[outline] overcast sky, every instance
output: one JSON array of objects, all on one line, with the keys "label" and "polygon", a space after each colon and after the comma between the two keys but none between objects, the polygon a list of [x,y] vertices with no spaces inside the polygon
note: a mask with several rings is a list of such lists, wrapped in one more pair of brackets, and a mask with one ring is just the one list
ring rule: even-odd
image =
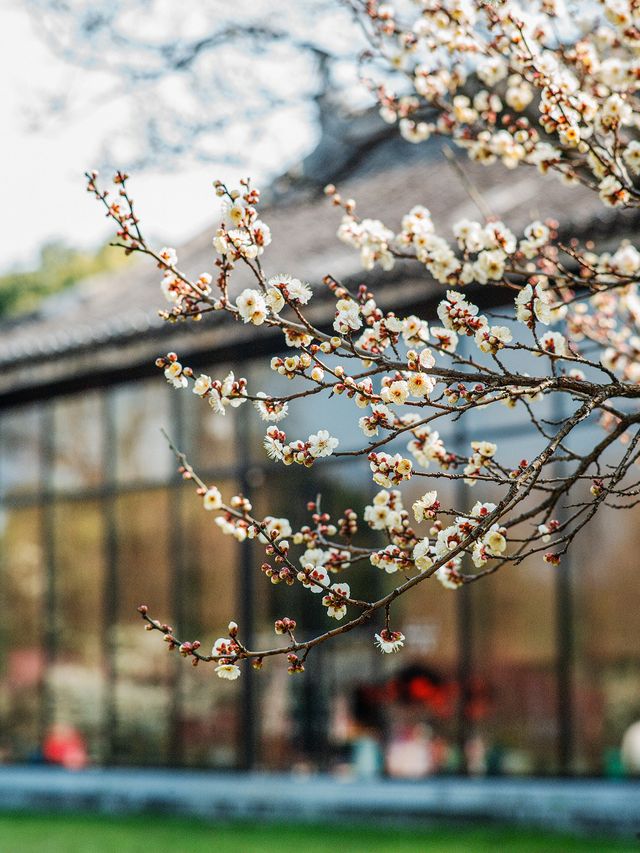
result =
[{"label": "overcast sky", "polygon": [[[0,95],[3,111],[0,150],[2,157],[2,204],[0,208],[0,271],[28,265],[36,259],[38,248],[46,241],[60,238],[74,245],[93,246],[111,236],[103,215],[84,189],[83,170],[94,167],[108,133],[120,133],[126,117],[124,100],[102,98],[106,83],[102,75],[72,68],[54,55],[39,36],[21,0],[0,0]],[[134,178],[133,193],[148,233],[164,243],[177,244],[213,221],[219,206],[210,186],[214,178],[232,179],[246,173],[247,167],[206,164],[187,164],[167,174],[153,168]],[[315,129],[307,116],[295,124],[295,145],[285,156],[289,161],[314,145]],[[73,107],[63,118],[40,108],[44,96],[66,92]],[[276,171],[287,165],[278,150],[265,150],[263,172]],[[251,176],[260,181],[265,177],[253,163]]]}]

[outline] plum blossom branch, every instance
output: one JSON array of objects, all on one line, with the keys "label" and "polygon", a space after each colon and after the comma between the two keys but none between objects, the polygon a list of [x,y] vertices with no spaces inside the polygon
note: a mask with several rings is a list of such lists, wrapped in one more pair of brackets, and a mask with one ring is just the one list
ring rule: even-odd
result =
[{"label": "plum blossom branch", "polygon": [[[578,534],[603,506],[634,506],[639,492],[634,469],[640,458],[640,251],[627,240],[606,251],[572,237],[556,219],[534,220],[517,234],[480,204],[482,220],[460,220],[445,237],[425,205],[413,206],[394,226],[359,214],[356,201],[327,186],[328,202],[341,213],[336,237],[357,252],[364,270],[389,270],[399,261],[423,273],[439,292],[436,321],[406,313],[366,283],[343,282],[328,274],[317,283],[269,268],[270,229],[260,212],[260,194],[247,178],[234,188],[215,182],[223,217],[212,239],[216,257],[212,271],[188,273],[179,266],[175,249],[151,247],[144,236],[125,174],[116,173],[114,196],[99,186],[97,173],[89,172],[87,186],[116,226],[116,243],[127,252],[146,254],[160,268],[166,322],[197,322],[210,313],[280,336],[269,365],[273,374],[292,383],[290,393],[271,392],[268,380],[256,387],[234,370],[221,377],[198,374],[172,351],[155,362],[176,392],[188,390],[217,417],[249,403],[265,424],[264,451],[272,463],[310,468],[345,458],[366,458],[378,494],[360,510],[347,506],[336,520],[321,508],[320,496],[306,505],[311,521],[295,530],[289,518],[255,517],[249,497],[239,494],[224,500],[218,488],[203,481],[171,441],[183,477],[190,480],[221,531],[239,541],[252,539],[265,550],[260,572],[271,584],[301,585],[339,625],[304,640],[304,627],[289,616],[275,620],[274,631],[286,638],[282,646],[253,651],[243,644],[235,622],[205,655],[198,641],[179,641],[170,626],[141,611],[147,628],[162,632],[167,644],[195,662],[213,662],[220,677],[235,679],[244,660],[259,668],[266,657],[287,656],[289,673],[301,672],[313,647],[379,618],[375,642],[384,654],[402,650],[406,638],[394,623],[394,602],[431,578],[452,590],[534,557],[557,566]],[[414,7],[350,0],[371,41],[369,67],[383,76],[372,86],[383,117],[416,144],[434,134],[448,137],[476,161],[550,170],[565,182],[590,186],[605,206],[639,207],[640,158],[636,62],[640,33],[636,7],[624,0],[603,2],[598,29],[562,19],[560,4],[552,0],[525,12],[514,0],[502,3],[443,0]],[[517,459],[509,446],[499,448],[485,414],[498,408],[508,421],[514,409],[532,425],[529,458]],[[354,597],[346,580],[354,571],[365,589],[368,566],[399,578],[377,601]],[[344,398],[363,438],[345,444],[328,413],[336,396]],[[291,438],[284,424],[293,407],[309,407],[320,399],[311,435]],[[460,508],[447,504],[448,481],[479,491],[479,499]],[[407,511],[403,503],[403,486],[418,477],[428,488]],[[467,448],[453,444],[446,430],[462,423],[472,437]],[[482,311],[484,294],[499,293],[501,312]],[[550,418],[545,404],[561,398],[564,416]],[[583,423],[601,430],[585,451]],[[556,32],[576,33],[572,43]],[[374,532],[361,541],[360,526]]]}]

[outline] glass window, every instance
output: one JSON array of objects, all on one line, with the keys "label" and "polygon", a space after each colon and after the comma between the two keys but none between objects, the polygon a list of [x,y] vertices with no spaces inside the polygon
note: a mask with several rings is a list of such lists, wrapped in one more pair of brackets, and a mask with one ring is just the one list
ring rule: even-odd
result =
[{"label": "glass window", "polygon": [[10,496],[36,492],[40,489],[41,457],[40,451],[41,443],[41,412],[38,407],[32,406],[27,408],[14,410],[4,413],[0,422],[0,496],[5,495]]},{"label": "glass window", "polygon": [[177,409],[177,401],[172,404],[170,395],[187,392],[171,389],[160,377],[149,381],[137,383],[118,388],[115,393],[114,417],[117,439],[117,480],[122,483],[159,481],[167,478],[174,469],[174,458],[161,431],[163,427],[171,437],[174,415]]},{"label": "glass window", "polygon": [[136,607],[146,602],[155,618],[171,620],[170,592],[169,503],[167,490],[156,490],[121,495],[116,500],[116,515],[118,534],[117,620],[112,629],[115,642],[116,671],[115,714],[117,722],[114,740],[114,757],[117,763],[138,764],[161,764],[166,762],[169,750],[169,720],[171,691],[177,662],[170,656],[159,633],[145,631]]},{"label": "glass window", "polygon": [[[237,461],[237,434],[240,419],[248,417],[252,419],[258,417],[250,403],[244,403],[238,408],[228,407],[223,415],[214,412],[206,401],[191,393],[179,395],[182,408],[184,428],[184,449],[188,456],[190,462],[198,472],[208,472],[227,469]],[[230,370],[224,366],[219,365],[195,371],[197,376],[201,372],[209,375],[214,379],[223,379]]]},{"label": "glass window", "polygon": [[36,508],[0,511],[0,558],[2,565],[0,576],[0,597],[3,617],[0,623],[1,638],[0,645],[0,762],[14,761],[19,762],[38,760],[40,752],[42,687],[44,671],[43,638],[43,621],[45,585],[43,552],[41,545],[41,512]]},{"label": "glass window", "polygon": [[518,566],[506,566],[493,576],[464,591],[471,594],[471,622],[469,626],[473,673],[467,716],[473,727],[467,746],[467,765],[471,773],[543,775],[557,772],[557,714],[555,608],[555,568],[534,557]]},{"label": "glass window", "polygon": [[[434,580],[426,579],[408,594],[395,601],[391,609],[391,627],[405,633],[406,645],[400,655],[384,655],[374,646],[374,635],[383,627],[384,613],[380,613],[364,628],[335,644],[328,652],[326,665],[330,687],[330,727],[328,735],[335,762],[344,764],[344,771],[361,776],[375,776],[384,772],[393,777],[420,778],[457,769],[459,764],[456,742],[459,691],[457,667],[457,599]],[[398,585],[404,579],[397,573],[389,575],[364,563],[361,570],[366,581],[366,598],[378,598]],[[402,494],[406,509],[425,489],[424,483],[413,483]],[[428,530],[417,530],[426,536]]]},{"label": "glass window", "polygon": [[[258,766],[272,770],[284,770],[293,767],[310,770],[334,768],[341,760],[346,747],[342,728],[335,732],[334,717],[340,714],[341,703],[350,703],[356,686],[363,679],[374,680],[377,662],[372,645],[372,630],[364,630],[360,639],[353,633],[325,647],[318,647],[310,653],[306,673],[293,679],[288,675],[286,657],[265,660],[264,667],[254,678],[260,712],[258,716]],[[319,464],[315,478],[308,472],[294,467],[284,470],[276,464],[268,469],[261,485],[256,484],[251,493],[255,514],[261,518],[268,514],[289,517],[294,529],[310,520],[305,504],[321,492],[323,509],[336,519],[349,506],[360,508],[367,495],[367,487],[362,487],[362,463]],[[297,619],[299,636],[307,637],[316,635],[337,624],[329,620],[318,596],[311,594],[298,584],[289,587],[284,584],[272,585],[258,569],[264,558],[262,550],[255,545],[255,593],[256,645],[265,648],[284,643],[283,638],[275,635],[273,625],[275,618],[287,615]],[[351,572],[348,579],[354,596],[376,598],[382,589],[380,572],[369,566],[363,565]],[[298,547],[291,549],[294,560],[298,562],[301,552]],[[358,542],[367,541],[367,529],[359,533]],[[366,671],[366,660],[371,662],[370,671]]]},{"label": "glass window", "polygon": [[63,399],[54,403],[54,431],[55,443],[53,477],[53,485],[56,490],[64,490],[95,486],[101,481],[103,465],[103,429],[104,419],[100,396],[96,393],[90,393]]},{"label": "glass window", "polygon": [[[227,625],[231,619],[239,620],[241,631],[247,632],[238,609],[238,577],[241,546],[232,538],[222,533],[209,513],[203,510],[201,501],[191,485],[181,491],[183,528],[180,606],[183,616],[180,627],[181,638],[201,640],[204,651],[208,652],[216,638],[227,635]],[[245,667],[240,681],[226,682],[214,675],[214,664],[189,665],[189,661],[180,659],[180,690],[178,727],[180,732],[182,760],[186,766],[233,767],[238,764],[241,717],[240,704],[243,685],[242,681],[253,674]],[[218,486],[227,501],[236,490],[231,481],[218,481]]]},{"label": "glass window", "polygon": [[639,509],[617,510],[603,508],[575,542],[571,557],[574,594],[574,614],[573,633],[576,663],[574,684],[576,728],[576,771],[590,775],[603,773],[609,776],[640,774],[640,727],[631,728],[640,721],[640,590],[637,555],[640,547],[640,533],[637,522],[640,517]]},{"label": "glass window", "polygon": [[47,681],[53,700],[55,725],[74,731],[91,763],[102,759],[105,693],[104,674],[104,648],[105,644],[103,599],[104,585],[103,507],[97,502],[84,501],[58,504],[54,509],[55,597],[56,605],[56,658],[47,675]]}]

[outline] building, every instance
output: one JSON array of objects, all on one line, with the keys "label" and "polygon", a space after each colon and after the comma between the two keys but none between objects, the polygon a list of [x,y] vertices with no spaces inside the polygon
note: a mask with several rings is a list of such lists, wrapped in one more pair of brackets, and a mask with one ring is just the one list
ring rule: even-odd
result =
[{"label": "building", "polygon": [[[158,637],[144,632],[135,608],[143,601],[188,637],[212,641],[234,616],[248,638],[272,637],[273,617],[305,608],[297,590],[268,587],[250,544],[232,544],[204,517],[191,489],[180,480],[159,428],[166,427],[203,477],[228,492],[248,492],[259,513],[292,511],[290,495],[299,493],[302,507],[316,486],[296,471],[275,472],[261,453],[260,423],[248,405],[220,419],[190,395],[171,392],[154,367],[155,356],[175,349],[186,363],[221,377],[230,365],[250,379],[263,371],[260,357],[279,348],[279,339],[213,318],[194,326],[162,324],[157,269],[140,261],[115,275],[94,279],[42,304],[34,314],[0,328],[0,596],[0,753],[6,762],[39,761],[53,726],[66,725],[82,736],[93,764],[286,769],[296,767],[337,771],[353,762],[374,772],[383,743],[391,771],[428,742],[432,757],[413,768],[415,775],[439,772],[600,775],[619,773],[619,744],[626,728],[640,718],[640,588],[636,581],[637,527],[627,524],[613,537],[611,517],[602,515],[574,553],[571,568],[527,564],[455,594],[428,584],[399,607],[409,648],[391,661],[374,652],[368,629],[314,655],[306,677],[290,679],[280,661],[229,685],[167,653]],[[294,172],[273,183],[264,213],[275,240],[265,259],[273,272],[289,271],[316,283],[327,272],[339,278],[378,281],[386,300],[405,310],[433,314],[440,288],[421,272],[400,265],[390,274],[362,274],[354,254],[335,239],[338,217],[320,192],[329,179],[358,200],[359,210],[393,224],[416,203],[429,205],[442,232],[457,219],[478,215],[459,175],[443,158],[436,143],[411,147],[370,114],[354,118],[328,107],[319,148]],[[515,228],[541,216],[570,212],[573,233],[617,242],[638,223],[632,216],[602,213],[589,194],[525,170],[497,173],[462,163],[491,209]],[[318,468],[318,482],[330,507],[362,503],[372,488],[358,463]],[[211,232],[206,232],[180,250],[181,265],[196,273],[212,268]],[[503,440],[526,440],[515,422]],[[318,614],[304,609],[307,629],[317,627]],[[366,583],[382,585],[386,578],[373,571]],[[304,424],[305,411],[292,413],[293,423]]]}]

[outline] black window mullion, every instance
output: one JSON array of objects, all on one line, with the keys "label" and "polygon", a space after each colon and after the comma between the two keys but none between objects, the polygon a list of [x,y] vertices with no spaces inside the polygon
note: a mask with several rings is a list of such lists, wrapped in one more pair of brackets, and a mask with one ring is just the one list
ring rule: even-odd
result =
[{"label": "black window mullion", "polygon": [[[574,669],[573,608],[572,569],[569,553],[563,556],[560,564],[556,569],[554,590],[555,604],[556,639],[557,736],[557,751],[558,771],[561,776],[569,776],[573,774],[574,754],[574,693],[573,689]],[[561,423],[566,419],[567,415],[563,394],[556,394],[554,398],[554,422]],[[558,478],[565,475],[565,464],[556,460],[554,467],[554,476]],[[556,511],[555,518],[562,524],[566,521],[567,511],[561,507]]]},{"label": "black window mullion", "polygon": [[118,726],[116,697],[117,675],[117,636],[119,579],[118,572],[118,534],[116,512],[116,488],[117,438],[115,422],[115,404],[113,390],[105,390],[102,394],[102,401],[104,425],[103,440],[104,523],[103,530],[103,544],[105,564],[103,598],[103,645],[102,652],[105,675],[103,721],[103,763],[112,764],[117,753],[117,734]]},{"label": "black window mullion", "polygon": [[39,733],[40,742],[42,747],[48,731],[55,718],[55,700],[49,677],[57,658],[57,632],[59,617],[57,607],[56,584],[55,531],[55,495],[53,487],[53,470],[55,455],[55,424],[53,403],[41,407],[40,416],[40,481],[42,493],[42,507],[40,529],[40,541],[43,555],[44,587],[42,621],[42,651],[43,669],[40,685]]}]

